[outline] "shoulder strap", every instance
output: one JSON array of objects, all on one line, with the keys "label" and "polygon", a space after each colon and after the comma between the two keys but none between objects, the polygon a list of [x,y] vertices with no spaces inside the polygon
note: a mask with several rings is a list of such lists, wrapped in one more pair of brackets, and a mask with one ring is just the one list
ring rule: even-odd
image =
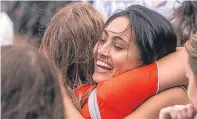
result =
[{"label": "shoulder strap", "polygon": [[97,100],[96,89],[94,89],[91,93],[88,99],[88,107],[91,118],[92,119],[101,119],[100,111],[98,105]]}]

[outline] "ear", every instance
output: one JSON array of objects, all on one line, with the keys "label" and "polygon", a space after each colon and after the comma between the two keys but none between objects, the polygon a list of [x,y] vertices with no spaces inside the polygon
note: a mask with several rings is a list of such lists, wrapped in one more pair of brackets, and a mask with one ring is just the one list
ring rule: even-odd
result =
[{"label": "ear", "polygon": [[40,48],[39,51],[43,57],[44,56],[45,58],[49,58],[48,57],[45,50],[43,49],[45,48]]}]

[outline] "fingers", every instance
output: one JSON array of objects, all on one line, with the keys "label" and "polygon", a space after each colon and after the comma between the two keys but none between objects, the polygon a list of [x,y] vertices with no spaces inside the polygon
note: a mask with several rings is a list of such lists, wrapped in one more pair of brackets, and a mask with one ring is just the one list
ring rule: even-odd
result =
[{"label": "fingers", "polygon": [[187,104],[189,105],[186,105],[187,111],[187,116],[189,119],[193,117],[194,115],[194,109],[192,105],[191,104]]},{"label": "fingers", "polygon": [[173,118],[172,116],[173,119],[175,118],[176,119],[187,119],[187,108],[183,105],[177,105],[173,106],[173,112],[174,112],[176,116]]},{"label": "fingers", "polygon": [[172,107],[166,107],[168,108],[163,108],[160,112],[159,119],[171,119],[171,113],[173,109]]},{"label": "fingers", "polygon": [[160,116],[159,116],[160,118],[158,119],[192,119],[194,115],[194,107],[190,104],[186,105],[176,105],[171,107],[163,108],[160,112]]}]

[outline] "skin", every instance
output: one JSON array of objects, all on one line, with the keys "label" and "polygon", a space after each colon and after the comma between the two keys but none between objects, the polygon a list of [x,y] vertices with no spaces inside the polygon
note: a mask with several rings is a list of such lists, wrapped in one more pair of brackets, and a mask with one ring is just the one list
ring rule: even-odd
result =
[{"label": "skin", "polygon": [[194,108],[192,104],[189,104],[185,105],[176,105],[165,108],[163,108],[160,112],[160,114],[159,119],[194,119],[195,113],[196,113]]},{"label": "skin", "polygon": [[[141,66],[143,62],[141,59],[139,50],[136,45],[134,40],[132,38],[132,34],[131,29],[132,28],[128,27],[129,21],[127,17],[119,17],[113,20],[112,20],[110,24],[104,29],[104,32],[102,36],[102,39],[98,41],[94,48],[93,52],[95,63],[95,70],[93,74],[93,80],[97,83],[110,79],[112,77],[131,69],[133,69]],[[188,84],[188,81],[185,75],[185,70],[184,72],[185,67],[183,63],[181,62],[186,61],[184,50],[180,50],[176,52],[178,53],[173,53],[171,54],[167,57],[165,57],[158,61],[159,75],[159,91],[161,91],[173,86]],[[109,67],[108,69],[101,67],[102,64],[105,64],[105,67]],[[181,72],[178,75],[177,72]],[[182,60],[179,59],[181,58]]]},{"label": "skin", "polygon": [[[197,91],[197,79],[189,64],[189,61],[186,62],[185,69],[185,71],[186,75],[189,80],[188,91],[188,95],[193,104],[196,109],[197,109],[197,93],[196,95]],[[187,59],[188,60],[189,56],[187,52],[186,53]]]},{"label": "skin", "polygon": [[197,118],[196,112],[197,106],[197,94],[196,96],[197,88],[197,78],[196,80],[195,75],[191,68],[188,60],[189,58],[189,56],[187,52],[185,52],[187,58],[185,59],[187,59],[185,65],[185,72],[186,76],[189,80],[188,91],[188,96],[191,101],[191,104],[187,105],[177,105],[171,106],[164,108],[160,111],[160,115],[159,119],[169,119],[173,118],[174,119],[174,118],[181,119],[193,119],[195,115],[195,118]]},{"label": "skin", "polygon": [[[136,46],[134,41],[131,36],[131,30],[129,27],[127,30],[128,23],[128,19],[125,17],[120,17],[115,19],[104,29],[109,32],[105,32],[105,34],[101,37],[104,38],[95,45],[94,51],[95,67],[95,71],[93,75],[93,80],[97,83],[101,82],[102,81],[110,79],[112,77],[129,69],[133,69],[139,67],[142,63],[141,59],[139,55],[139,51]],[[184,73],[184,66],[182,62],[185,60],[183,55],[183,51],[181,50],[179,51],[171,54],[165,57],[158,61],[159,73],[159,91],[161,91],[167,88],[188,83],[186,79],[186,77]],[[109,71],[105,68],[101,68],[97,66],[97,60],[101,60],[109,65],[110,69]],[[120,37],[121,34],[121,38],[116,38],[119,36]],[[181,57],[182,61],[179,61]],[[122,65],[126,63],[128,65]],[[106,40],[107,41],[103,41],[103,39]],[[123,32],[123,35],[122,33],[118,32]]]},{"label": "skin", "polygon": [[[115,19],[114,19],[104,30],[101,40],[98,41],[94,48],[93,52],[95,63],[95,68],[93,76],[93,80],[97,83],[101,82],[102,81],[107,80],[114,76],[126,71],[130,69],[133,69],[138,67],[143,64],[142,63],[139,50],[135,42],[132,38],[131,29],[132,28],[128,27],[129,21],[127,17],[119,17]],[[103,67],[100,66],[102,65],[97,62],[102,62],[106,65],[107,64],[108,65],[108,69],[104,68],[107,66]]]},{"label": "skin", "polygon": [[191,103],[189,99],[185,90],[181,87],[176,87],[165,90],[154,96],[145,101],[142,105],[139,106],[136,110],[126,117],[124,118],[127,119],[159,119],[159,113],[161,109],[170,106],[177,105],[185,105]]}]

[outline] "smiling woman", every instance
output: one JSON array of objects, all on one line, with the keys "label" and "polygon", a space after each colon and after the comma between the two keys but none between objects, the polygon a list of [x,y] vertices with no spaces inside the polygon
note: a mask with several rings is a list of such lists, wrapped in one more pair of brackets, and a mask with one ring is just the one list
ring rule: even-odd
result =
[{"label": "smiling woman", "polygon": [[[93,75],[93,81],[98,84],[96,88],[91,93],[88,100],[82,107],[82,113],[85,118],[96,118],[110,119],[108,118],[120,119],[126,116],[133,111],[142,103],[149,97],[157,93],[159,89],[162,90],[170,87],[173,85],[177,85],[177,83],[172,83],[164,88],[163,84],[159,86],[158,66],[155,61],[175,51],[176,49],[176,45],[177,39],[173,27],[170,22],[163,17],[157,13],[144,7],[138,5],[134,5],[129,7],[125,10],[119,12],[113,15],[106,23],[105,27],[101,36],[94,48],[94,52],[95,69]],[[92,89],[90,85],[83,85],[75,90],[75,94],[87,97],[88,92]],[[164,78],[161,78],[163,82]]]},{"label": "smiling woman", "polygon": [[93,77],[94,81],[98,83],[101,81],[106,80],[112,77],[113,76],[117,75],[122,72],[126,71],[130,69],[133,69],[142,65],[141,57],[140,56],[140,52],[134,41],[131,37],[131,29],[132,28],[128,27],[129,21],[127,17],[119,17],[115,19],[104,29],[102,39],[99,40],[94,49],[94,55],[96,63],[95,65],[95,69]]},{"label": "smiling woman", "polygon": [[[95,71],[93,77],[94,81],[97,82],[105,80],[117,75],[128,70],[152,63],[157,60],[165,56],[170,53],[174,52],[176,48],[176,43],[177,41],[175,33],[171,24],[164,18],[158,14],[152,11],[147,9],[143,11],[144,8],[140,6],[130,6],[127,10],[118,12],[110,18],[107,22],[101,38],[96,45],[94,49],[95,65]],[[110,67],[106,71],[106,66]]]}]

